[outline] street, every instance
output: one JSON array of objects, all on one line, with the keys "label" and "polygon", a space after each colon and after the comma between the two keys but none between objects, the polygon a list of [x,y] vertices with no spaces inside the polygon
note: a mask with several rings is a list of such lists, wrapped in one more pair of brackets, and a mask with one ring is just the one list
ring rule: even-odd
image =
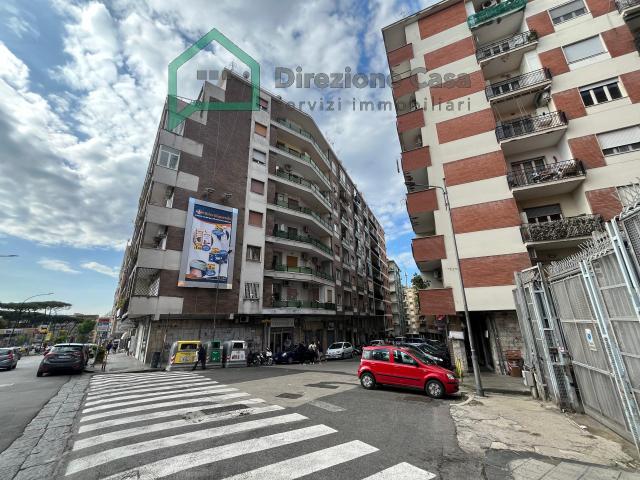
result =
[{"label": "street", "polygon": [[23,356],[14,370],[4,370],[0,371],[0,418],[0,425],[2,425],[2,435],[0,435],[0,452],[6,449],[22,432],[27,424],[56,393],[61,386],[69,380],[69,375],[60,374],[37,378],[36,371],[42,359],[42,355]]}]

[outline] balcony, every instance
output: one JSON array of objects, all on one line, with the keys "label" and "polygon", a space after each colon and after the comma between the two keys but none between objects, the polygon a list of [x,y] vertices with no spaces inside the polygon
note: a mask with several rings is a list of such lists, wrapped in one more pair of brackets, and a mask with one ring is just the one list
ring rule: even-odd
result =
[{"label": "balcony", "polygon": [[272,304],[272,308],[304,309],[323,310],[331,310],[335,311],[336,307],[335,303],[325,302],[312,301],[292,300],[273,300]]},{"label": "balcony", "polygon": [[403,113],[397,116],[396,124],[398,133],[402,133],[411,130],[415,129],[419,129],[425,126],[425,120],[424,111],[416,105],[415,108],[411,109],[407,113]]},{"label": "balcony", "polygon": [[438,203],[435,189],[427,189],[412,192],[407,194],[407,210],[415,233],[420,234],[431,234],[435,229],[434,211],[438,209]]},{"label": "balcony", "polygon": [[[300,221],[301,218],[315,222],[318,227],[323,228],[324,229],[318,233],[331,235],[332,231],[332,225],[318,214],[318,213],[307,207],[301,206],[293,203],[289,203],[281,200],[276,200],[275,202],[267,204],[272,210],[279,211],[289,218],[289,220]],[[272,208],[274,207],[280,207],[278,208]]]},{"label": "balcony", "polygon": [[402,46],[391,51],[387,52],[387,56],[388,62],[391,68],[401,64],[410,61],[414,56],[412,43],[409,43]]},{"label": "balcony", "polygon": [[[309,199],[312,204],[316,199],[318,206],[325,207],[330,213],[331,209],[331,205],[330,201],[317,185],[297,175],[279,168],[275,173],[276,178],[282,185],[286,185],[290,188],[282,187],[280,188],[293,196],[301,191],[313,194]],[[284,180],[289,183],[281,182],[280,179]]]},{"label": "balcony", "polygon": [[517,32],[522,24],[524,16],[524,11],[527,1],[525,0],[505,0],[505,1],[483,9],[476,13],[469,16],[467,20],[467,24],[474,34],[480,44],[491,42],[501,38],[507,37]]},{"label": "balcony", "polygon": [[541,149],[553,146],[557,144],[566,131],[568,122],[565,114],[561,111],[556,111],[537,116],[533,116],[523,117],[513,121],[505,122],[498,126],[495,131],[497,139],[500,144],[505,154],[512,154]]},{"label": "balcony", "polygon": [[394,99],[398,100],[417,91],[419,87],[418,75],[411,72],[411,69],[392,76],[392,92]]},{"label": "balcony", "polygon": [[525,53],[536,48],[538,41],[538,34],[534,31],[527,31],[483,45],[477,47],[476,52],[476,58],[482,69],[485,78],[492,78],[518,69],[520,66]]},{"label": "balcony", "polygon": [[[274,147],[272,144],[271,149],[277,153],[283,155],[284,158],[293,160],[301,167],[307,171],[304,171],[305,176],[316,175],[318,179],[325,183],[328,188],[331,188],[331,183],[326,174],[322,172],[322,171],[316,163],[307,153],[298,151],[290,147],[283,143],[279,142]],[[282,167],[286,167],[283,163]]]},{"label": "balcony", "polygon": [[412,251],[414,259],[419,269],[424,272],[434,270],[442,265],[441,264],[440,260],[447,258],[444,239],[444,236],[440,235],[441,236],[435,236],[416,238],[412,239]]},{"label": "balcony", "polygon": [[521,227],[521,232],[523,240],[527,246],[535,246],[536,249],[555,248],[561,247],[564,248],[574,247],[583,241],[589,239],[594,231],[604,231],[604,221],[600,215],[580,215],[547,222],[523,224]]},{"label": "balcony", "polygon": [[543,68],[501,81],[492,83],[485,88],[485,94],[498,116],[504,116],[512,112],[521,109],[535,108],[536,103],[535,101],[539,96],[541,91],[551,84],[551,73],[547,68]]},{"label": "balcony", "polygon": [[265,270],[265,275],[275,278],[290,279],[302,281],[308,281],[312,279],[309,277],[315,277],[322,280],[321,284],[328,282],[333,284],[333,279],[332,274],[308,267],[298,266],[299,267],[288,266],[280,264],[273,265],[273,270]]},{"label": "balcony", "polygon": [[627,24],[632,33],[636,33],[637,34],[640,29],[640,0],[616,0],[616,5],[619,12],[622,15],[623,19]]},{"label": "balcony", "polygon": [[546,165],[543,168],[535,167],[513,170],[508,173],[508,182],[514,197],[519,200],[525,200],[564,194],[573,191],[586,178],[586,171],[581,161],[574,159],[570,160]]},{"label": "balcony", "polygon": [[306,140],[312,144],[315,148],[320,157],[322,158],[327,166],[330,167],[329,159],[327,155],[320,146],[312,134],[305,130],[299,126],[287,120],[279,117],[276,121],[276,125],[282,126]]},{"label": "balcony", "polygon": [[333,254],[331,248],[323,243],[318,239],[308,235],[300,235],[279,230],[274,228],[272,235],[274,236],[272,241],[276,241],[279,239],[286,241],[298,243],[312,247],[332,258]]}]

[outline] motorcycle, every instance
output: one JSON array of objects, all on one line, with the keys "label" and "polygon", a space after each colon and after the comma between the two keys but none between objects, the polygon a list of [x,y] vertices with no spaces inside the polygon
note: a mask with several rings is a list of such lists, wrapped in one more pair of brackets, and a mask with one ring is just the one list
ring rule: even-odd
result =
[{"label": "motorcycle", "polygon": [[247,356],[247,366],[261,366],[262,363],[261,358],[261,354],[258,352],[255,353],[250,351],[249,352]]},{"label": "motorcycle", "polygon": [[273,356],[272,352],[268,347],[261,355],[261,359],[262,365],[266,365],[269,366],[273,365]]}]

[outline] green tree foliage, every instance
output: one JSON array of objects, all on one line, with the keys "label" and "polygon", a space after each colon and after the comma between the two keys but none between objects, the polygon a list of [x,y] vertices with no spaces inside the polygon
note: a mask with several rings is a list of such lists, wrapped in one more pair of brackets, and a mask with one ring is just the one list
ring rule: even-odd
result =
[{"label": "green tree foliage", "polygon": [[80,341],[84,342],[88,339],[88,334],[94,330],[96,324],[96,320],[87,319],[78,325],[77,330],[79,337]]},{"label": "green tree foliage", "polygon": [[418,273],[414,274],[411,280],[411,283],[414,288],[419,289],[426,289],[427,285],[425,281]]}]

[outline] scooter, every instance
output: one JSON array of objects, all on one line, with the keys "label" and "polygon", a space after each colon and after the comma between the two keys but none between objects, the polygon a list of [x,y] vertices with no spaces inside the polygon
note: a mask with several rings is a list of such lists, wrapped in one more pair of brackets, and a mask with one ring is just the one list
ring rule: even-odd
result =
[{"label": "scooter", "polygon": [[265,351],[261,354],[261,359],[262,365],[266,365],[269,366],[273,365],[273,355],[271,350],[267,347]]}]

